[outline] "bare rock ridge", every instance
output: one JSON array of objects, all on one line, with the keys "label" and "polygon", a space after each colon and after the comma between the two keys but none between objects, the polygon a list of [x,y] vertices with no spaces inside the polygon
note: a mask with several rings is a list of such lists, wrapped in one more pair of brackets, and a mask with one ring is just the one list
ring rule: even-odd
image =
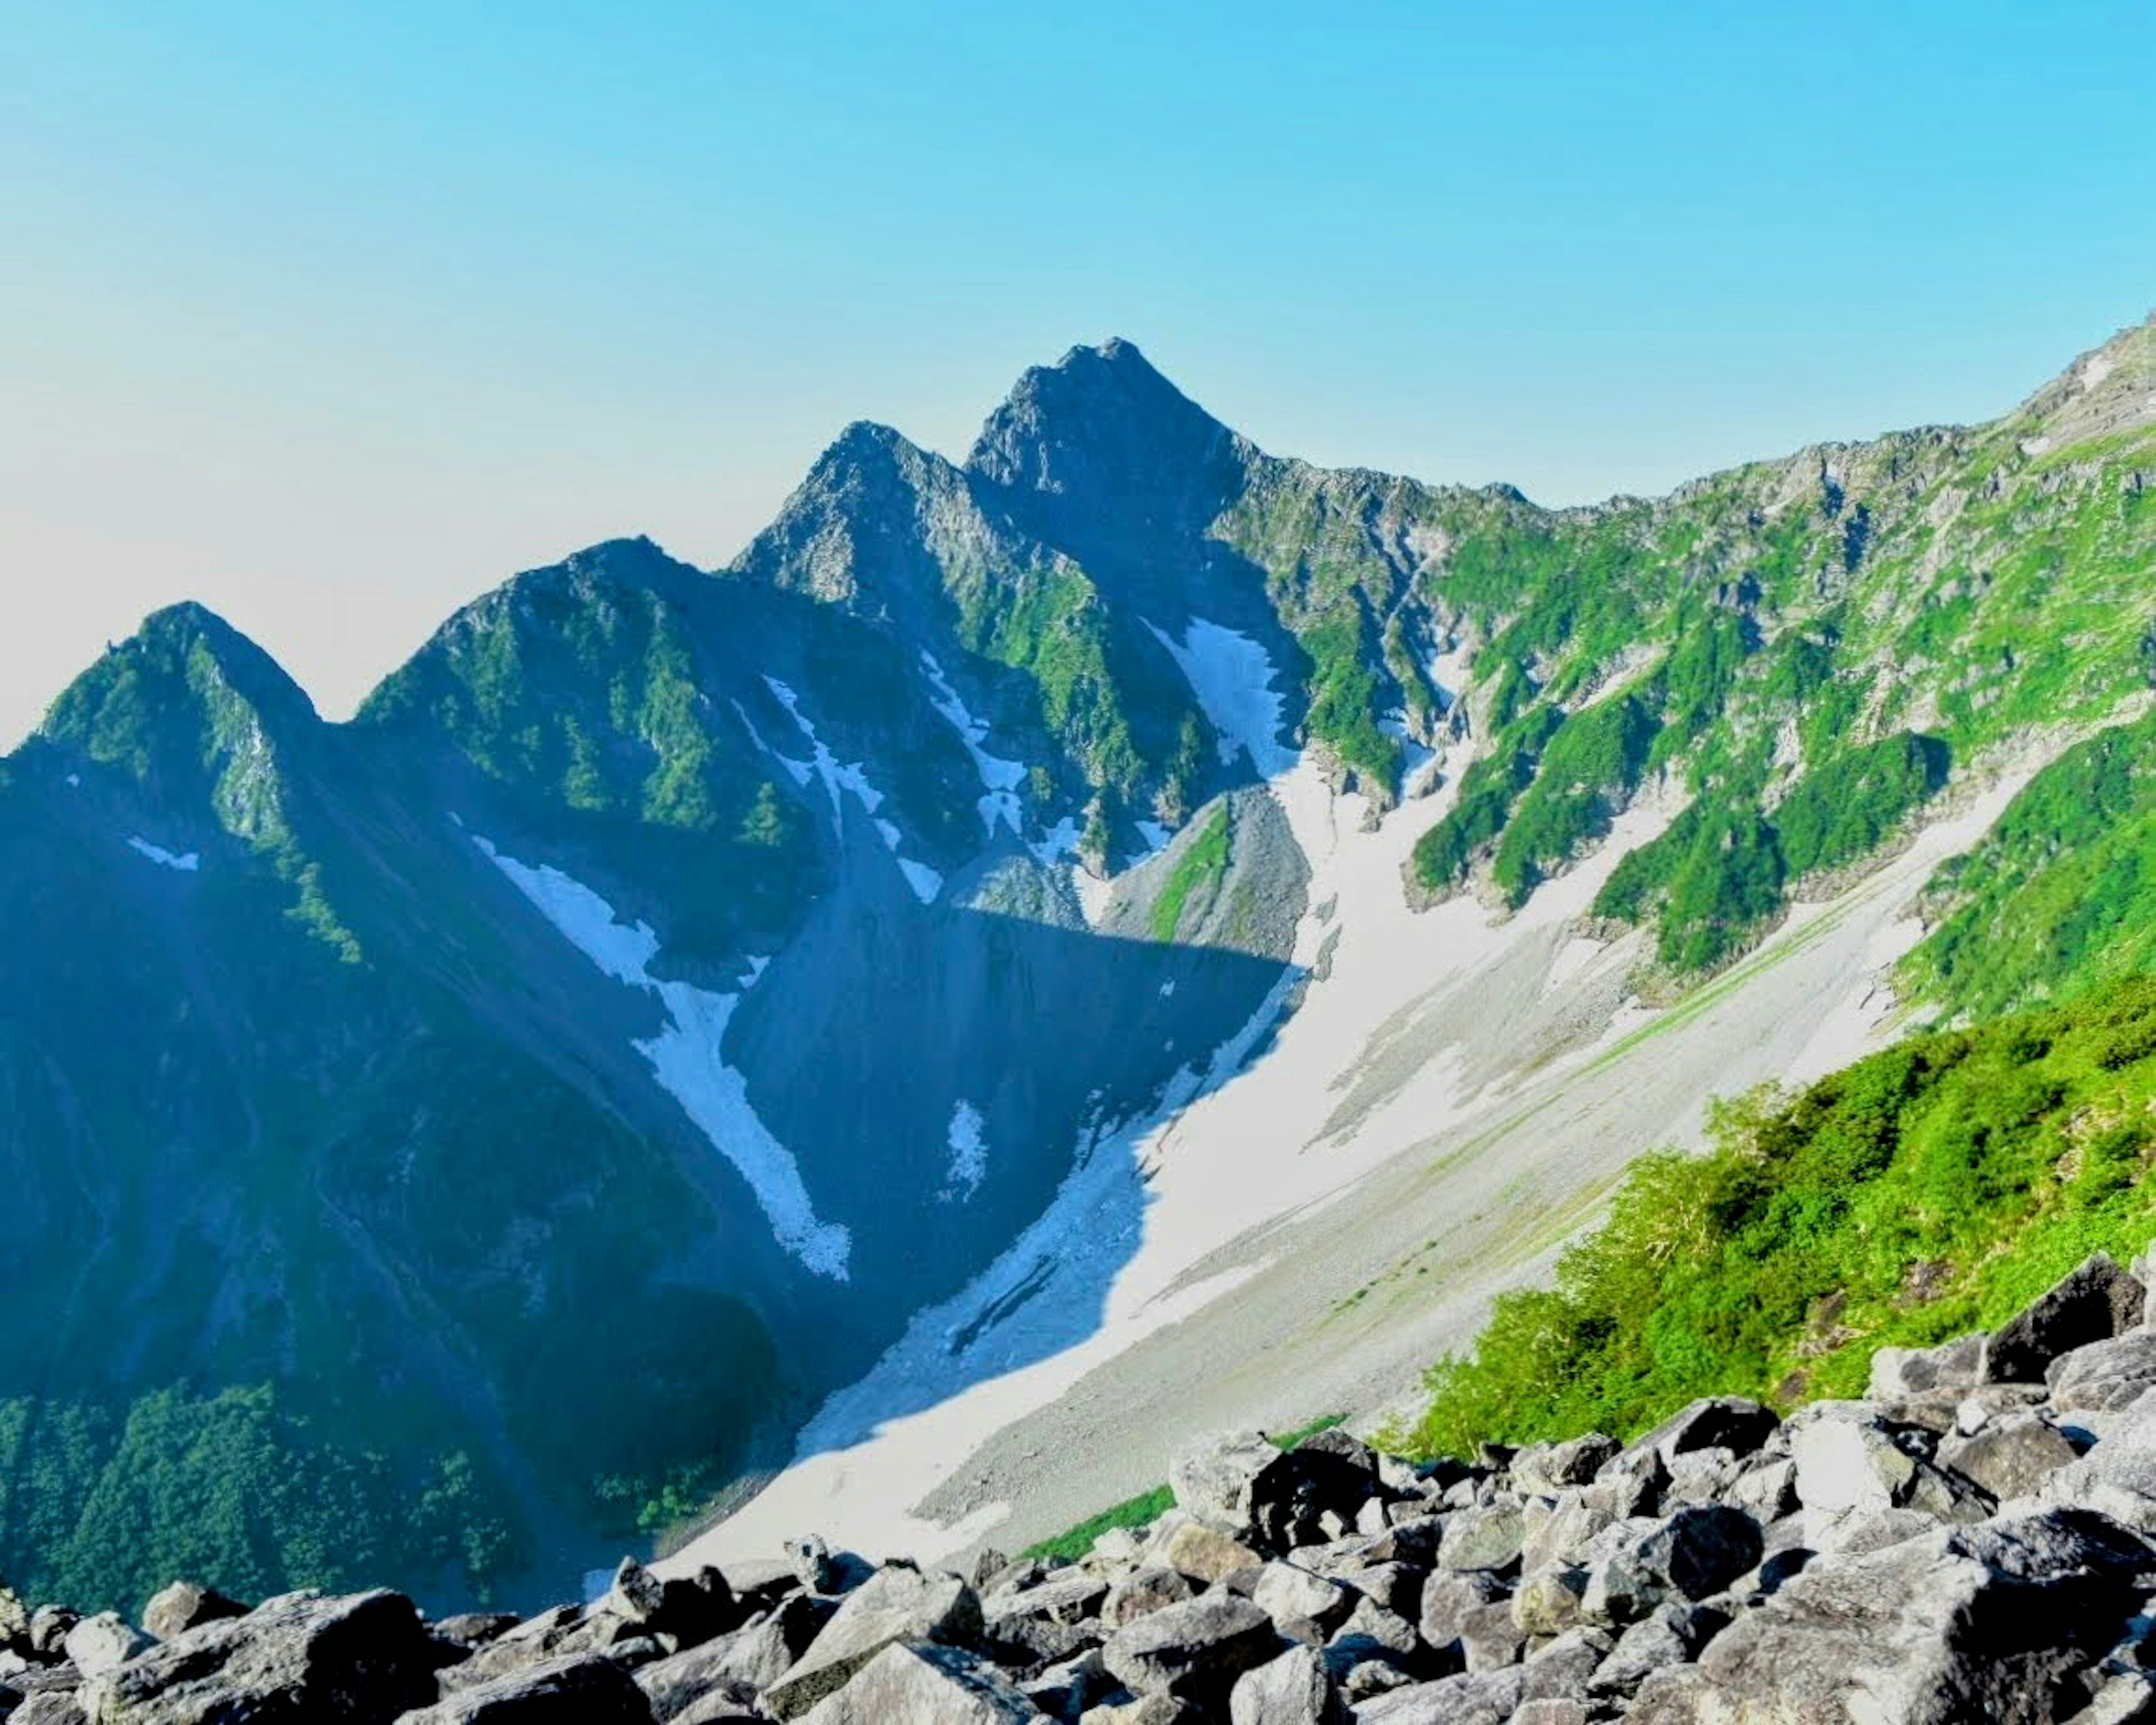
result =
[{"label": "bare rock ridge", "polygon": [[635,1722],[635,1725],[923,1725],[1050,1719],[1096,1725],[1581,1725],[1617,1718],[1691,1725],[1721,1721],[2118,1722],[2156,1717],[2156,1337],[2145,1281],[2099,1255],[1993,1334],[1876,1356],[1868,1399],[1805,1405],[1787,1418],[1728,1397],[1696,1402],[1626,1445],[1599,1433],[1455,1461],[1410,1465],[1331,1430],[1281,1450],[1257,1433],[1224,1434],[1183,1456],[1172,1475],[1177,1505],[1147,1529],[1107,1533],[1077,1563],[983,1555],[967,1574],[870,1563],[804,1538],[785,1564],[663,1580],[625,1558],[604,1597],[526,1620],[472,1614],[428,1623],[403,1594],[285,1595],[253,1609],[182,1583],[148,1602],[141,1630],[110,1613],[85,1618],[0,1590],[0,1717],[16,1725],[179,1725],[179,1721]]}]

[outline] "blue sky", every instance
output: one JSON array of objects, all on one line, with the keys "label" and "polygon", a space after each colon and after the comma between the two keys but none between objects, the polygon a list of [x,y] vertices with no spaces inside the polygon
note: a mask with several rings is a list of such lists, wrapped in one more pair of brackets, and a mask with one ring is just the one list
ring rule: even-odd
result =
[{"label": "blue sky", "polygon": [[17,735],[74,669],[157,603],[201,597],[259,638],[338,712],[455,604],[508,573],[608,534],[642,531],[699,563],[730,556],[846,420],[875,417],[954,454],[1023,366],[1119,332],[1219,415],[1278,451],[1471,482],[1504,477],[1549,502],[1665,488],[1695,473],[1816,439],[1996,413],[2156,300],[2156,131],[2148,111],[2152,18],[2143,3],[1716,6],[741,5],[0,3],[10,74],[0,91],[0,383],[13,410],[0,436],[0,740]]}]

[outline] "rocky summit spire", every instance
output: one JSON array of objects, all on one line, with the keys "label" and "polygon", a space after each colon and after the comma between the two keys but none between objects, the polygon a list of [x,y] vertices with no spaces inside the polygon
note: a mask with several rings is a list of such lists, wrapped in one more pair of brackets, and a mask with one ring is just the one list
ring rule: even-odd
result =
[{"label": "rocky summit spire", "polygon": [[1200,513],[1209,519],[1240,481],[1249,446],[1163,377],[1131,341],[1114,337],[1098,347],[1074,347],[1055,366],[1029,369],[985,424],[967,460],[968,470],[1052,517],[1098,523],[1104,515],[1163,526]]}]

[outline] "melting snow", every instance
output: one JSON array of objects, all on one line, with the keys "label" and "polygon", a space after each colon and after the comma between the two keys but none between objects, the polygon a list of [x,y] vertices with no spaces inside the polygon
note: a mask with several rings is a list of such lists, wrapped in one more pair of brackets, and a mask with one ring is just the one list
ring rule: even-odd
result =
[{"label": "melting snow", "polygon": [[986,1172],[986,1147],[983,1133],[983,1117],[979,1109],[970,1101],[961,1098],[955,1105],[948,1128],[948,1183],[938,1196],[946,1200],[968,1201],[979,1188]]},{"label": "melting snow", "polygon": [[1257,773],[1268,779],[1287,771],[1296,764],[1296,753],[1278,742],[1284,697],[1273,687],[1276,673],[1263,646],[1248,635],[1194,616],[1181,645],[1149,623],[1147,626],[1177,661],[1217,734],[1221,761],[1232,762],[1239,748],[1248,751]]},{"label": "melting snow", "polygon": [[81,784],[80,774],[71,773],[66,775],[65,783],[71,788],[80,788]]},{"label": "melting snow", "polygon": [[199,854],[193,852],[177,854],[138,836],[131,836],[126,841],[130,848],[151,861],[175,871],[191,873],[198,871],[200,864]]},{"label": "melting snow", "polygon": [[991,754],[983,747],[989,733],[986,722],[977,720],[966,707],[933,655],[923,649],[920,658],[936,694],[933,703],[940,714],[954,727],[972,757],[986,792],[978,804],[988,834],[992,837],[999,821],[1007,824],[1014,836],[1021,833],[1021,809],[1016,790],[1024,779],[1026,769],[1022,762]]},{"label": "melting snow", "polygon": [[1146,845],[1147,855],[1156,854],[1167,847],[1173,835],[1169,829],[1163,824],[1152,821],[1139,820],[1135,824]]},{"label": "melting snow", "polygon": [[634,1044],[652,1066],[659,1084],[678,1101],[704,1136],[731,1162],[750,1187],[783,1246],[815,1274],[845,1281],[851,1241],[847,1228],[818,1219],[793,1155],[763,1126],[747,1096],[746,1081],[721,1056],[722,1040],[734,1010],[763,967],[754,960],[741,993],[718,993],[649,974],[660,943],[649,924],[623,924],[603,896],[552,865],[529,866],[501,853],[485,838],[474,834],[474,841],[557,930],[608,976],[657,994],[671,1021],[659,1034]]},{"label": "melting snow", "polygon": [[942,886],[942,877],[938,872],[925,865],[901,857],[897,859],[898,866],[918,898],[924,905],[932,903],[940,893]]},{"label": "melting snow", "polygon": [[911,890],[923,904],[933,902],[942,889],[942,876],[932,868],[899,855],[904,835],[896,822],[875,815],[886,798],[870,784],[862,764],[842,764],[823,740],[801,707],[797,694],[786,684],[767,675],[764,680],[775,697],[783,704],[814,751],[813,762],[798,762],[763,745],[804,786],[812,771],[822,778],[832,800],[834,822],[839,818],[842,792],[850,791],[860,799],[887,850],[892,854]]}]

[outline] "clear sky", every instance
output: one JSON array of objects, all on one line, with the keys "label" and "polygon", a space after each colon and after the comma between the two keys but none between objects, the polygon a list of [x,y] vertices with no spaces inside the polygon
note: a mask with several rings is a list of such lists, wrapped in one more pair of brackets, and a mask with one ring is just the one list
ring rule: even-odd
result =
[{"label": "clear sky", "polygon": [[2148,0],[1778,4],[1416,3],[778,4],[0,0],[0,747],[102,646],[161,603],[201,598],[272,650],[338,713],[460,602],[511,573],[607,536],[644,531],[693,562],[731,557],[846,420],[874,417],[953,454],[1023,367],[1118,332],[1200,401],[1276,451],[1472,482],[1504,477],[1548,502],[1641,490],[1816,439],[1996,413],[2156,300],[2156,149]]}]

